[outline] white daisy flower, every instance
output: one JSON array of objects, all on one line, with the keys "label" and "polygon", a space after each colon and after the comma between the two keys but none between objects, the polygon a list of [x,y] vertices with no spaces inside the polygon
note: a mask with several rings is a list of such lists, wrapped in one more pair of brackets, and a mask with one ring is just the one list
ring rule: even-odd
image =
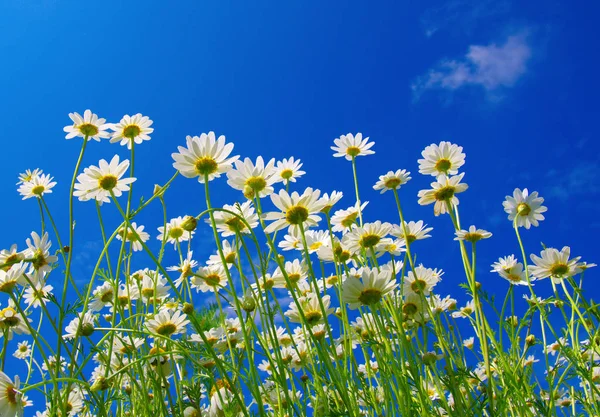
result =
[{"label": "white daisy flower", "polygon": [[206,175],[210,181],[231,169],[233,164],[240,156],[229,157],[230,154],[234,147],[233,143],[225,143],[225,136],[221,135],[218,139],[215,139],[215,133],[211,131],[207,134],[203,133],[200,137],[196,136],[187,136],[186,141],[187,147],[178,146],[179,153],[173,153],[172,156],[174,160],[173,167],[179,171],[182,175],[188,178],[193,178],[198,177],[199,183],[204,183]]},{"label": "white daisy flower", "polygon": [[389,254],[394,256],[398,256],[402,254],[405,250],[406,252],[405,241],[400,239],[389,239],[380,244],[376,248],[376,257],[380,257],[386,254]]},{"label": "white daisy flower", "polygon": [[119,156],[115,155],[111,160],[110,163],[103,159],[99,161],[99,165],[85,168],[83,172],[77,176],[77,181],[73,195],[79,197],[79,201],[86,201],[94,199],[100,202],[110,202],[111,192],[117,197],[121,196],[123,192],[129,191],[131,183],[135,182],[137,178],[122,178],[128,170],[130,163],[128,159],[121,162]]},{"label": "white daisy flower", "polygon": [[265,165],[262,156],[258,156],[255,165],[250,158],[245,158],[243,162],[238,160],[234,162],[235,168],[228,171],[227,174],[228,179],[227,183],[234,189],[241,190],[246,198],[252,199],[256,196],[263,198],[274,192],[273,184],[281,180],[277,175],[274,157]]},{"label": "white daisy flower", "polygon": [[186,326],[190,323],[185,314],[179,311],[171,313],[166,308],[158,312],[153,318],[146,321],[146,328],[152,333],[167,337],[176,334],[185,334],[186,330]]},{"label": "white daisy flower", "polygon": [[395,171],[389,171],[386,175],[379,176],[379,180],[373,187],[374,190],[381,190],[381,194],[382,194],[389,190],[394,190],[398,189],[405,184],[411,179],[410,174],[407,170],[404,169]]},{"label": "white daisy flower", "polygon": [[378,272],[376,269],[364,268],[360,280],[349,278],[343,281],[342,296],[342,302],[348,303],[350,309],[355,309],[361,306],[370,306],[379,302],[383,297],[394,289],[398,285],[394,277],[390,271],[386,271]]},{"label": "white daisy flower", "polygon": [[544,249],[541,253],[541,257],[531,254],[530,256],[535,265],[528,268],[533,276],[539,279],[552,278],[555,283],[560,283],[561,279],[579,274],[581,269],[578,263],[580,256],[569,260],[570,254],[570,247],[564,246],[560,252],[554,248],[550,248]]},{"label": "white daisy flower", "polygon": [[428,226],[421,220],[420,220],[416,222],[412,221],[404,222],[404,225],[394,225],[390,234],[403,240],[409,244],[413,243],[414,241],[429,238],[432,236],[427,233],[432,232],[433,228]]},{"label": "white daisy flower", "polygon": [[203,267],[201,267],[191,279],[192,283],[192,288],[194,288],[198,291],[206,292],[208,291],[213,292],[217,292],[228,284],[226,269],[220,264],[218,265],[214,265]]},{"label": "white daisy flower", "polygon": [[43,170],[38,168],[37,168],[33,170],[27,169],[25,173],[20,173],[18,177],[19,181],[15,184],[18,185],[28,182],[31,182],[34,178],[43,174]]},{"label": "white daisy flower", "polygon": [[[325,311],[325,315],[327,316],[333,313],[333,308],[330,308],[331,299],[329,295],[320,296],[315,294],[310,294],[298,298],[301,310],[304,316],[306,324],[313,326],[319,323],[326,318],[323,314],[318,297],[320,297],[322,303]],[[292,302],[289,306],[289,310],[284,313],[292,323],[302,323],[302,317],[300,312],[296,303]]]},{"label": "white daisy flower", "polygon": [[[305,263],[298,259],[294,259],[292,262],[288,261],[285,262],[284,269],[288,278],[289,282],[295,287],[302,281],[306,280],[308,276],[308,268]],[[278,266],[277,269],[273,272],[272,277],[274,282],[273,287],[276,288],[284,288],[289,289],[283,273]]]},{"label": "white daisy flower", "polygon": [[310,254],[317,252],[320,247],[324,246],[331,245],[331,238],[327,230],[309,230],[305,232],[305,237],[307,245],[308,250]]},{"label": "white daisy flower", "polygon": [[144,141],[150,140],[150,134],[155,130],[150,127],[154,122],[147,117],[139,113],[132,116],[128,115],[123,116],[120,122],[111,126],[113,132],[109,143],[115,143],[120,141],[122,146],[127,145],[128,149],[131,149],[133,142],[140,144]]},{"label": "white daisy flower", "polygon": [[99,117],[88,109],[84,113],[83,118],[78,112],[69,113],[69,117],[73,121],[72,125],[65,126],[63,129],[67,134],[64,138],[71,139],[78,137],[87,138],[88,141],[93,139],[99,142],[101,138],[108,138],[110,133],[106,130],[112,126],[109,124],[105,124],[106,120],[103,118],[97,118]]},{"label": "white daisy flower", "polygon": [[354,137],[350,132],[346,135],[342,135],[333,141],[335,145],[330,148],[335,152],[333,156],[336,157],[345,157],[346,160],[350,161],[359,156],[374,154],[375,152],[369,149],[376,143],[374,142],[370,142],[368,137],[363,140],[362,133],[358,133]]},{"label": "white daisy flower", "polygon": [[273,203],[279,211],[266,213],[262,216],[265,220],[274,221],[264,229],[266,233],[271,233],[289,226],[288,231],[298,228],[302,224],[305,230],[317,224],[321,217],[317,215],[322,207],[322,203],[319,199],[320,191],[307,188],[302,195],[295,192],[289,194],[284,190],[280,190],[278,194],[272,194],[270,197]]},{"label": "white daisy flower", "polygon": [[513,196],[507,196],[503,204],[505,212],[508,213],[508,219],[512,221],[516,221],[517,226],[529,229],[532,225],[537,227],[539,223],[538,222],[543,220],[546,218],[541,214],[547,211],[547,207],[541,205],[545,199],[538,197],[538,192],[532,192],[531,195],[526,187],[522,192],[518,187],[513,191]]},{"label": "white daisy flower", "polygon": [[[235,264],[237,257],[237,252],[233,246],[227,240],[223,240],[221,245],[224,259],[227,267],[230,268]],[[217,253],[211,255],[206,263],[209,265],[222,265],[222,260],[220,255],[217,251]]]},{"label": "white daisy flower", "polygon": [[[508,281],[514,285],[528,285],[527,277],[522,263],[515,263],[515,264],[509,267],[505,267],[497,271],[500,276]],[[534,280],[534,278],[530,278],[530,282]]]},{"label": "white daisy flower", "polygon": [[331,194],[326,193],[321,197],[321,201],[320,201],[323,206],[321,209],[321,212],[326,214],[330,212],[331,208],[338,202],[340,201],[343,196],[343,192],[333,191],[332,190]]},{"label": "white daisy flower", "polygon": [[423,159],[418,160],[420,174],[436,176],[443,174],[447,176],[458,174],[458,170],[465,162],[465,154],[462,152],[463,148],[455,144],[443,141],[439,145],[433,144],[426,147],[422,153]]},{"label": "white daisy flower", "polygon": [[517,260],[514,255],[510,255],[508,256],[499,258],[498,261],[492,264],[492,270],[489,272],[499,272],[503,270],[507,270],[511,268],[517,264]]},{"label": "white daisy flower", "polygon": [[86,337],[91,335],[94,331],[95,318],[92,311],[88,311],[83,315],[79,313],[79,317],[74,318],[66,327],[65,330],[66,334],[62,335],[64,339],[71,340],[78,336],[82,336]]},{"label": "white daisy flower", "polygon": [[198,266],[198,262],[192,259],[193,251],[189,251],[186,257],[179,265],[167,267],[167,271],[175,271],[181,273],[177,280],[174,281],[176,288],[180,287],[184,280],[192,276],[193,274],[192,270]]},{"label": "white daisy flower", "polygon": [[366,223],[361,227],[357,226],[345,235],[344,236],[342,241],[344,245],[354,252],[358,252],[362,249],[369,251],[372,249],[377,250],[380,245],[387,245],[391,243],[391,239],[385,238],[390,232],[392,228],[392,224],[385,222],[377,221],[372,223]]},{"label": "white daisy flower", "polygon": [[[247,223],[250,227],[252,229],[258,226],[259,220],[251,201],[249,200],[241,204],[236,202],[234,205],[223,205],[223,211],[219,210],[214,212],[214,217],[216,226],[222,237],[234,236],[238,233],[246,234],[250,234],[251,231],[246,224]],[[206,223],[210,224],[210,218],[206,218]]]},{"label": "white daisy flower", "polygon": [[277,175],[280,179],[282,181],[296,182],[296,179],[300,177],[306,173],[300,169],[303,165],[299,159],[294,160],[294,157],[290,157],[289,159],[284,159],[276,163],[276,167]]},{"label": "white daisy flower", "polygon": [[25,257],[31,259],[31,264],[38,275],[41,274],[50,272],[52,268],[51,264],[57,262],[58,257],[50,254],[49,250],[51,246],[51,241],[49,241],[47,231],[41,238],[36,232],[32,232],[31,235],[32,241],[28,238],[25,240],[28,247],[25,251]]},{"label": "white daisy flower", "polygon": [[12,340],[13,334],[30,334],[26,321],[32,322],[31,320],[23,316],[18,312],[15,304],[11,298],[8,306],[0,310],[0,337],[6,336],[8,340]]},{"label": "white daisy flower", "polygon": [[156,301],[157,303],[169,297],[169,289],[168,281],[160,274],[149,270],[143,276],[140,290],[139,290],[142,301],[146,304],[150,304]]},{"label": "white daisy flower", "polygon": [[475,243],[480,240],[490,238],[493,234],[483,229],[477,229],[474,225],[470,225],[469,230],[460,230],[455,232],[456,236],[454,240],[460,241],[461,240],[470,242]]},{"label": "white daisy flower", "polygon": [[452,317],[457,318],[466,318],[470,316],[475,310],[475,305],[474,300],[471,300],[464,305],[466,306],[461,307],[459,310],[452,313]]},{"label": "white daisy flower", "polygon": [[29,181],[22,183],[18,189],[19,194],[23,196],[23,200],[28,199],[33,197],[40,198],[45,194],[52,193],[52,189],[56,184],[53,179],[49,174],[41,174],[36,176],[35,176]]},{"label": "white daisy flower", "polygon": [[127,230],[125,241],[130,243],[132,245],[133,251],[139,251],[143,250],[142,242],[145,242],[149,240],[150,236],[147,232],[144,231],[145,225],[137,226],[136,222],[132,222],[129,228],[127,225],[120,228],[116,237],[119,240],[123,240],[123,236]]},{"label": "white daisy flower", "polygon": [[28,285],[28,281],[25,277],[25,275],[28,265],[22,261],[20,263],[9,266],[7,270],[0,269],[0,292],[12,293],[17,285],[26,286]]},{"label": "white daisy flower", "polygon": [[32,347],[30,343],[26,341],[25,341],[18,343],[17,349],[13,354],[14,357],[20,359],[26,359],[30,357],[31,353],[31,349]]},{"label": "white daisy flower", "polygon": [[47,359],[47,364],[45,360],[41,368],[45,371],[49,371],[51,368],[53,372],[59,371],[62,373],[64,373],[66,366],[66,360],[65,358],[61,356],[57,361],[57,359],[55,355],[50,355]]},{"label": "white daisy flower", "polygon": [[28,287],[25,291],[24,296],[24,300],[27,305],[32,307],[37,308],[44,304],[48,301],[53,289],[53,286],[38,282],[33,285]]},{"label": "white daisy flower", "polygon": [[414,271],[409,271],[404,280],[404,284],[405,292],[412,292],[418,294],[430,295],[429,294],[441,279],[443,272],[437,269],[426,268],[422,265],[416,266]]},{"label": "white daisy flower", "polygon": [[317,251],[317,255],[321,261],[328,262],[335,262],[343,264],[351,262],[353,257],[357,254],[356,248],[354,246],[350,247],[347,242],[341,241],[335,236],[333,248],[330,244],[321,246]]},{"label": "white daisy flower", "polygon": [[23,407],[30,406],[33,404],[20,392],[20,380],[18,376],[15,376],[14,383],[5,373],[0,371],[0,415],[8,417],[23,417],[24,412]]},{"label": "white daisy flower", "polygon": [[[174,248],[177,249],[177,243],[185,242],[190,240],[195,233],[195,231],[188,232],[184,228],[185,217],[179,216],[172,219],[166,224],[166,235],[167,243],[173,244]],[[165,237],[165,226],[161,226],[156,229],[160,232],[157,238],[161,242]]]},{"label": "white daisy flower", "polygon": [[284,239],[278,243],[278,247],[285,251],[294,250],[303,251],[303,246],[302,239],[299,230],[292,230],[282,238]]},{"label": "white daisy flower", "polygon": [[468,189],[468,185],[460,182],[464,176],[464,172],[462,174],[451,177],[441,174],[431,185],[432,189],[419,191],[418,194],[419,199],[418,202],[419,205],[428,205],[434,203],[434,215],[437,216],[447,213],[448,209],[448,202],[452,208],[460,203],[456,195]]}]

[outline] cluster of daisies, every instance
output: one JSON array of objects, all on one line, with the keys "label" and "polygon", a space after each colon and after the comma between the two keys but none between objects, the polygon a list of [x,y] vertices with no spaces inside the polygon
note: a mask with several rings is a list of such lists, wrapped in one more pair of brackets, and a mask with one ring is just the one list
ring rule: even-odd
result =
[{"label": "cluster of daisies", "polygon": [[[434,292],[445,272],[416,262],[415,248],[434,230],[422,221],[405,220],[398,191],[412,179],[406,168],[384,174],[371,188],[393,194],[399,222],[366,221],[367,201],[361,201],[355,173],[355,194],[350,205],[341,209],[342,191],[323,193],[317,189],[290,190],[304,173],[300,159],[242,159],[233,153],[234,145],[212,132],[187,138],[172,156],[177,173],[203,184],[209,205],[209,183],[225,175],[228,186],[241,192],[239,201],[219,208],[208,206],[205,215],[184,214],[157,225],[153,243],[150,229],[132,220],[142,208],[167,194],[168,184],[154,189],[152,197],[139,207],[130,207],[135,179],[131,162],[118,155],[78,171],[70,193],[81,202],[115,203],[124,218],[106,242],[87,288],[66,288],[74,280],[70,268],[73,252],[67,245],[52,254],[48,232],[32,233],[22,251],[15,245],[0,252],[0,291],[9,295],[6,307],[0,309],[0,336],[5,337],[4,358],[14,334],[21,336],[13,356],[25,362],[28,372],[24,388],[18,376],[11,380],[3,357],[0,375],[0,416],[21,416],[25,406],[33,405],[26,395],[32,374],[55,388],[43,384],[47,403],[38,416],[67,415],[72,416],[150,414],[197,416],[300,415],[393,415],[418,409],[425,415],[454,415],[462,409],[480,408],[482,415],[494,415],[487,409],[502,392],[490,390],[503,383],[501,355],[490,355],[486,341],[489,329],[475,285],[469,286],[471,299],[459,308],[455,299]],[[419,205],[433,205],[434,216],[447,214],[454,226],[468,281],[475,284],[475,270],[466,251],[493,234],[473,226],[460,228],[458,194],[466,191],[463,148],[448,141],[426,146],[418,163],[419,174],[433,177],[430,188],[417,192]],[[571,257],[569,248],[545,248],[540,255],[502,257],[490,267],[513,286],[529,287],[528,304],[538,307],[555,303],[535,296],[532,282],[546,278],[560,286],[593,265]],[[73,124],[65,127],[66,139],[83,138],[82,157],[88,141],[106,139],[132,149],[150,139],[152,120],[143,115],[126,116],[114,125],[89,111],[69,114]],[[515,230],[538,226],[546,209],[538,193],[517,189],[502,204]],[[56,185],[53,177],[36,168],[19,175],[18,192],[26,199],[35,197],[50,215],[45,199]],[[356,158],[373,154],[374,143],[360,133],[343,135],[334,141],[334,156],[350,161],[356,174]],[[576,356],[588,358],[587,379],[579,375],[583,391],[598,391],[600,379],[597,345],[592,337],[578,342]],[[475,365],[463,370],[463,386],[434,376],[454,351],[472,350]],[[199,226],[214,230],[216,251],[206,259],[194,258],[194,237]],[[545,357],[558,355],[552,371],[569,365],[569,337],[544,344]],[[477,336],[464,338],[439,334],[440,327],[462,318]],[[572,391],[536,392],[545,401],[568,408],[577,400]],[[55,349],[48,349],[45,330],[30,317],[37,311],[50,321],[59,338]],[[59,265],[59,254],[64,262],[64,291],[55,292],[46,277]],[[525,370],[539,361],[528,349],[537,343],[529,332],[518,365]],[[75,292],[79,301],[67,310],[66,297]],[[136,271],[131,265],[148,258],[154,262]],[[527,411],[535,415],[534,398],[526,395]],[[434,369],[426,372],[411,362],[411,357]],[[121,251],[117,260],[109,256],[111,244]],[[596,324],[586,318],[588,335]],[[396,379],[410,381],[390,388]],[[481,352],[476,352],[476,340],[483,344]],[[483,392],[489,393],[486,402],[479,399]],[[125,193],[127,205],[118,202]],[[200,307],[212,303],[202,314]]]}]

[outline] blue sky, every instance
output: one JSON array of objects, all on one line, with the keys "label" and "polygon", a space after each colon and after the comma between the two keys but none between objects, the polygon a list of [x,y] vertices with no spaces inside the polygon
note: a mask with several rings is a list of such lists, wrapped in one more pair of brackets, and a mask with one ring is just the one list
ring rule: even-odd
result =
[{"label": "blue sky", "polygon": [[[471,188],[459,197],[463,226],[474,224],[495,234],[478,249],[480,279],[488,290],[502,297],[508,285],[486,271],[497,257],[519,252],[514,234],[501,206],[504,197],[516,187],[539,191],[549,209],[544,223],[524,234],[527,251],[539,253],[541,240],[550,247],[572,246],[572,253],[590,262],[599,261],[596,235],[600,230],[597,203],[600,192],[598,102],[597,53],[593,50],[600,33],[596,20],[598,5],[589,2],[584,9],[565,1],[543,2],[477,1],[429,2],[415,5],[408,2],[169,2],[147,1],[112,2],[48,1],[31,2],[8,0],[0,3],[0,92],[2,163],[0,167],[1,213],[4,219],[0,248],[23,242],[30,232],[39,228],[38,207],[33,200],[22,202],[14,186],[19,172],[39,166],[59,181],[48,201],[62,230],[66,232],[66,193],[81,142],[65,140],[62,128],[70,122],[67,113],[89,109],[115,123],[125,114],[143,113],[154,120],[152,140],[137,148],[136,197],[151,194],[154,183],[163,183],[173,174],[171,155],[187,136],[213,130],[235,143],[235,153],[247,157],[300,157],[308,174],[299,181],[297,190],[310,186],[328,192],[335,189],[346,193],[339,209],[353,204],[351,168],[347,161],[333,158],[329,147],[340,134],[361,132],[375,141],[376,155],[359,159],[361,198],[370,202],[365,219],[397,221],[391,193],[381,196],[370,188],[386,171],[404,168],[413,173],[413,180],[400,191],[408,220],[424,220],[434,228],[433,237],[417,249],[420,263],[447,270],[439,290],[464,300],[458,248],[453,242],[449,217],[434,218],[432,206],[418,207],[416,193],[432,181],[418,174],[417,161],[424,146],[446,140],[462,145],[467,155],[464,180]],[[78,266],[82,282],[92,269],[85,257],[97,250],[100,238],[92,202],[76,204],[78,243],[85,249]],[[168,197],[169,217],[200,212],[204,206],[203,188],[196,181],[178,178]],[[83,166],[88,166],[117,153],[126,158],[127,148],[91,141]],[[228,189],[224,179],[211,183],[214,205],[230,203],[242,198],[241,193]],[[155,241],[161,208],[156,204],[140,219]],[[112,204],[105,207],[109,220],[119,218]],[[195,246],[198,253],[210,254],[200,238]],[[586,283],[592,295],[599,287],[591,278]]]}]

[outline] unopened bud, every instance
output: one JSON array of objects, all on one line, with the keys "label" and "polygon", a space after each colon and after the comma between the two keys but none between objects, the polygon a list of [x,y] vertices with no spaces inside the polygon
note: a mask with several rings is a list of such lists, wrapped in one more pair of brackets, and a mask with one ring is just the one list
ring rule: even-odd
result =
[{"label": "unopened bud", "polygon": [[190,303],[184,303],[182,308],[182,312],[188,315],[192,314],[194,311],[194,306]]},{"label": "unopened bud", "polygon": [[186,230],[184,231],[192,232],[196,229],[197,225],[197,219],[194,217],[188,215],[184,217],[183,221],[181,224],[182,229]]}]

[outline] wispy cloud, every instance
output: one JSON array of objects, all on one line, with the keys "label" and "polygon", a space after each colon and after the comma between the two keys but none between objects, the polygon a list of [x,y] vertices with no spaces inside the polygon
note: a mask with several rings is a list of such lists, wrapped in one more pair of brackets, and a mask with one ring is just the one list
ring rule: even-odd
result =
[{"label": "wispy cloud", "polygon": [[547,195],[553,197],[566,201],[573,197],[582,195],[593,196],[600,194],[600,174],[597,169],[598,163],[586,161],[578,163],[569,169],[551,170],[547,173],[548,183],[552,185],[548,186]]},{"label": "wispy cloud", "polygon": [[527,72],[527,64],[531,56],[531,49],[528,43],[526,32],[520,32],[510,36],[502,43],[493,43],[486,45],[471,45],[466,55],[460,59],[445,59],[424,75],[417,78],[412,87],[414,98],[418,99],[427,90],[440,90],[453,91],[470,86],[478,87],[489,93],[494,93],[513,86]]}]

